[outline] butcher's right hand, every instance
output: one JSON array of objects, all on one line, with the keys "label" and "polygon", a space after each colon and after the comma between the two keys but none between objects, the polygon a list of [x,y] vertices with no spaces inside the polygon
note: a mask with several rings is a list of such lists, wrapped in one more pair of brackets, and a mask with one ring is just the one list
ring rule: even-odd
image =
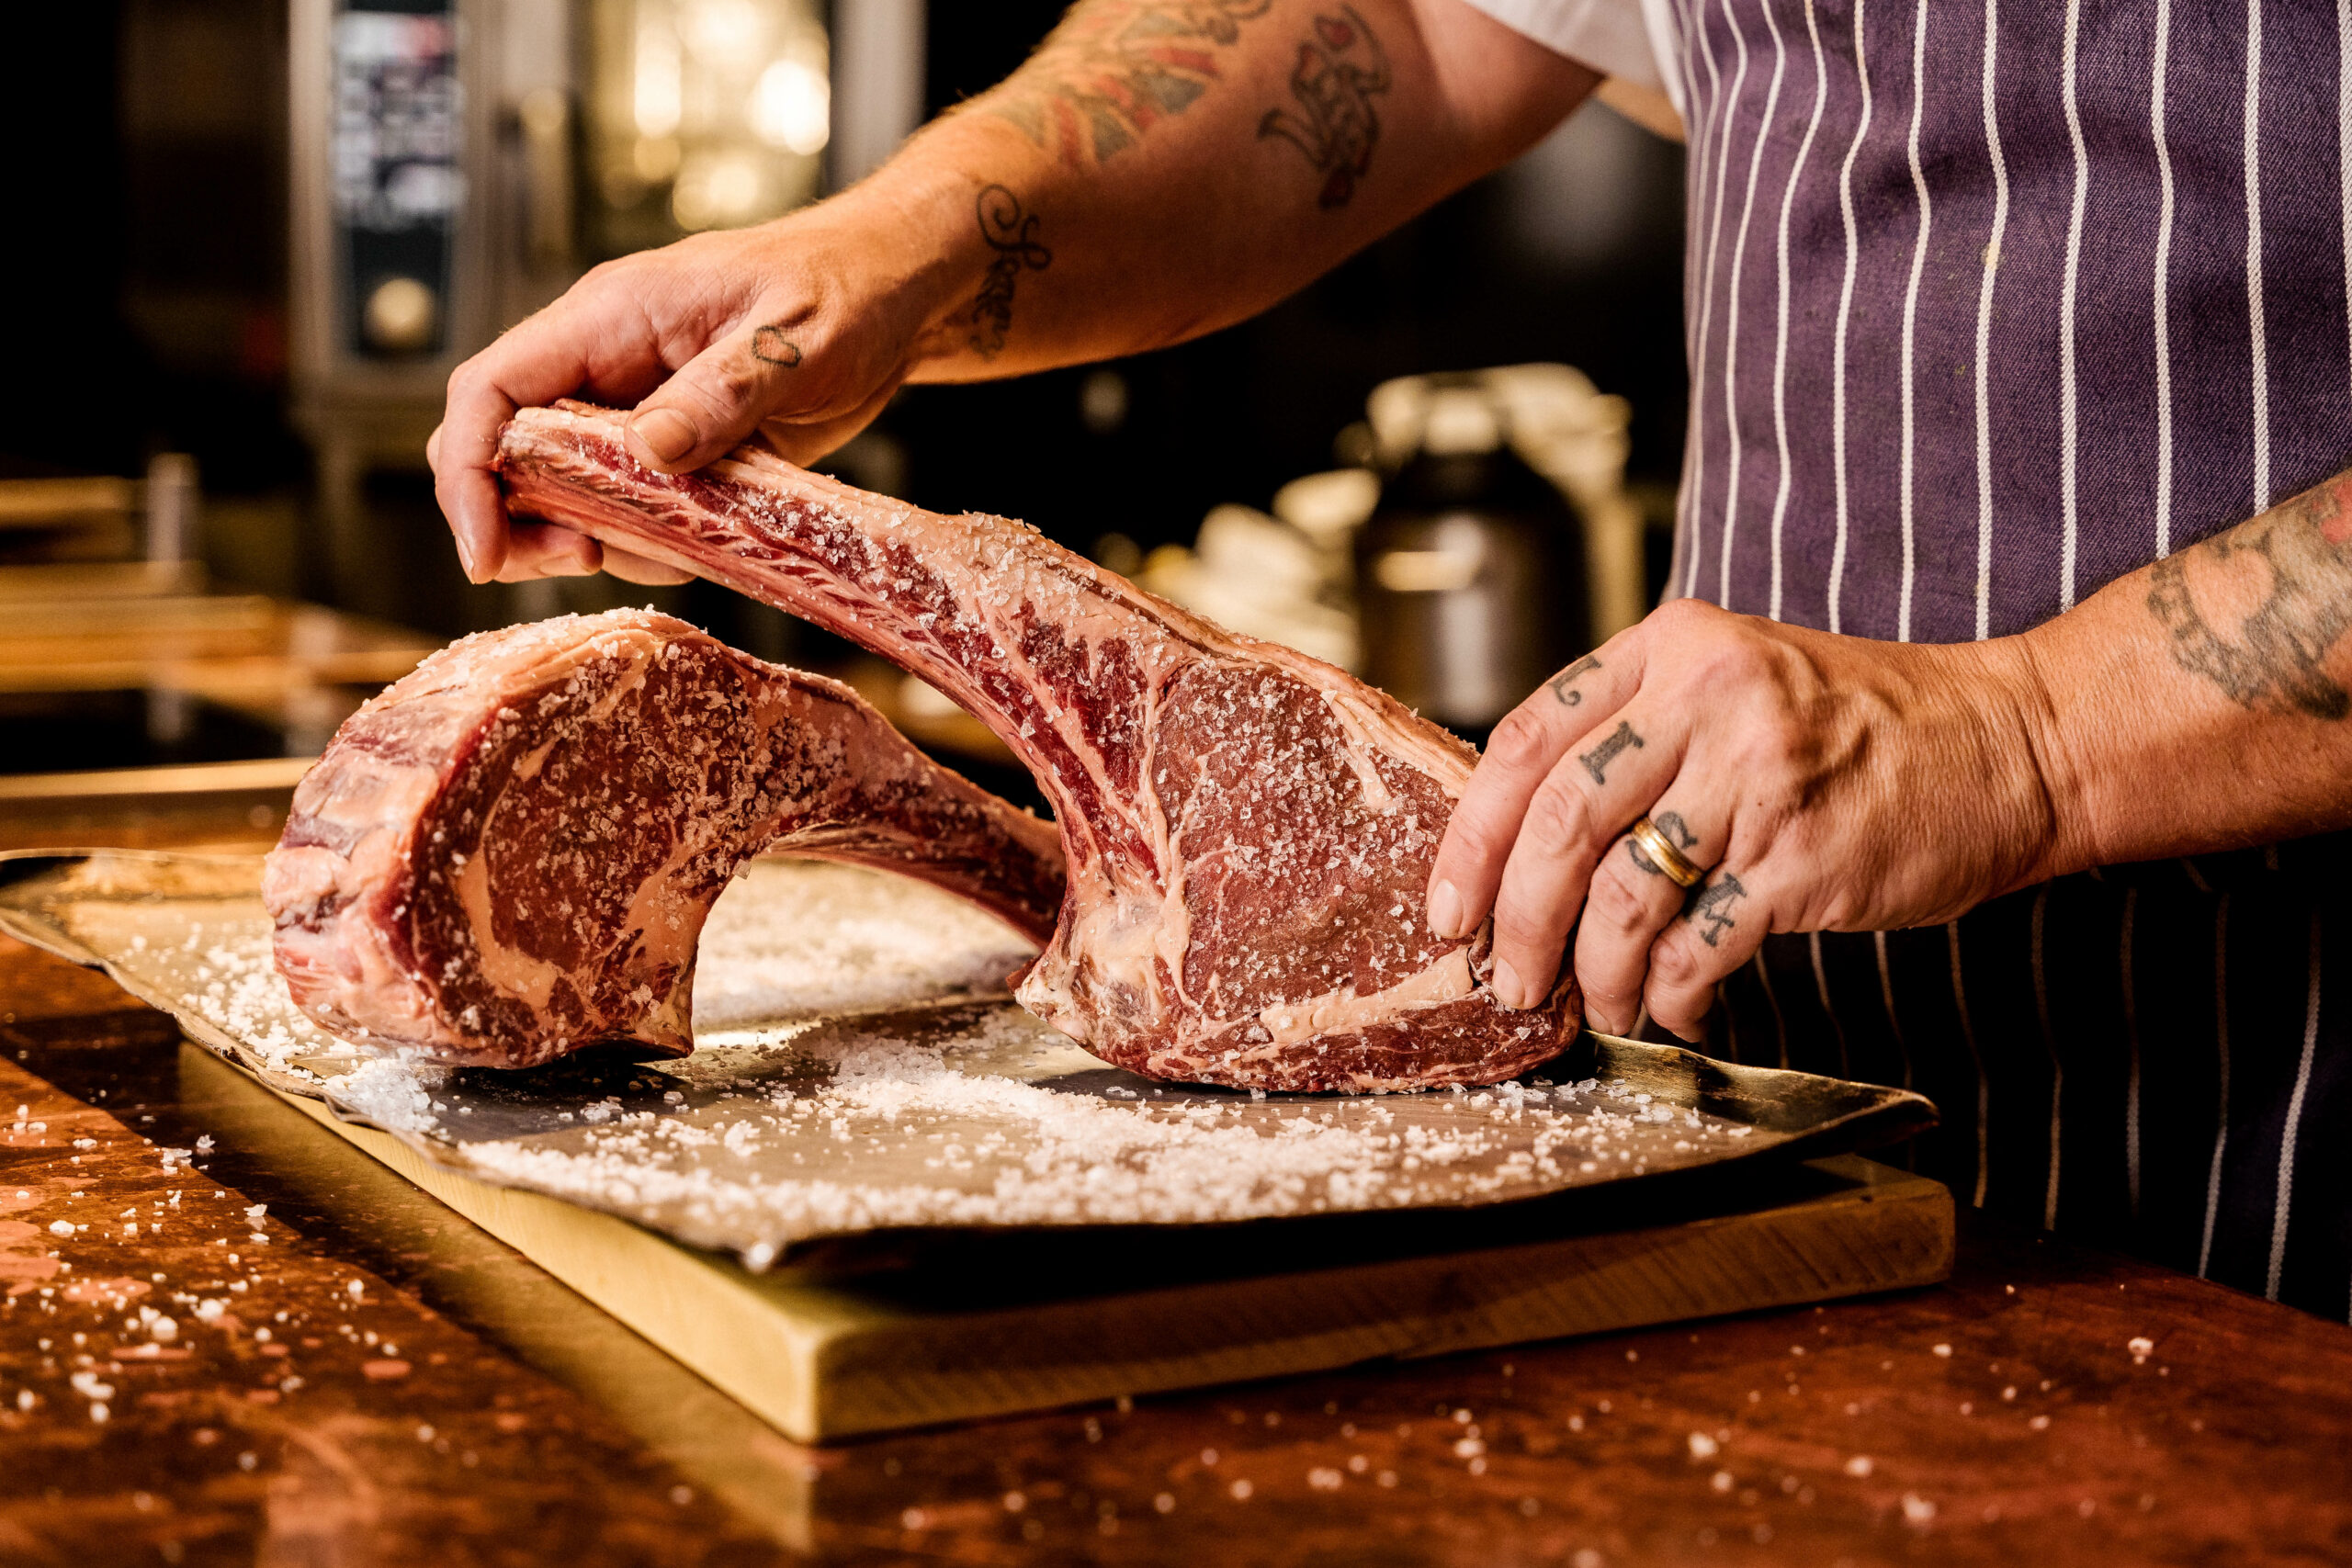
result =
[{"label": "butcher's right hand", "polygon": [[808,464],[837,447],[871,422],[908,374],[933,310],[910,247],[836,201],[752,229],[703,234],[595,267],[560,299],[459,367],[450,378],[445,418],[427,446],[437,492],[469,577],[478,582],[607,571],[639,583],[683,582],[686,575],[550,524],[509,519],[492,466],[501,427],[520,409],[571,396],[634,410],[628,440],[637,459],[662,472],[684,472],[714,460],[758,431],[788,460]]}]

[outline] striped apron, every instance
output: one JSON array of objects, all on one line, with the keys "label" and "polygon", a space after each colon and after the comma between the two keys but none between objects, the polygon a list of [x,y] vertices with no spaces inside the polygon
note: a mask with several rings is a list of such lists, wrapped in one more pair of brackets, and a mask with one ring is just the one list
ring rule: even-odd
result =
[{"label": "striped apron", "polygon": [[[1673,588],[1738,611],[1867,637],[1948,642],[2015,633],[2066,610],[2105,583],[2352,466],[2352,8],[2293,0],[2177,6],[2166,0],[1666,0],[1689,139],[1687,313],[1691,401]],[[1996,900],[1947,927],[1887,933],[1780,936],[1724,987],[1716,1047],[1737,1058],[1904,1083],[1933,1097],[1946,1119],[1917,1149],[1917,1164],[1982,1206],[2341,1319],[2352,1317],[2352,910],[2334,896],[2351,853],[2335,839],[2088,874]]]}]

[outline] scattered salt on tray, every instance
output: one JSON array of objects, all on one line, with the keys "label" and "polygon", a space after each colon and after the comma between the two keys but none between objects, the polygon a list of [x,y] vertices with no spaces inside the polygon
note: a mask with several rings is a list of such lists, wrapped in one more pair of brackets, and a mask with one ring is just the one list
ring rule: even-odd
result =
[{"label": "scattered salt on tray", "polygon": [[695,991],[698,1052],[661,1066],[583,1064],[510,1077],[370,1055],[326,1036],[295,1010],[270,960],[268,927],[256,904],[216,905],[199,941],[182,942],[187,907],[94,902],[79,907],[75,936],[119,964],[148,995],[177,1002],[238,1044],[264,1075],[392,1132],[447,1167],[605,1210],[764,1268],[798,1240],[884,1226],[1205,1222],[1500,1199],[1720,1158],[1754,1129],[1667,1104],[1627,1084],[1533,1080],[1449,1094],[1368,1098],[1252,1096],[1154,1082],[1110,1069],[1002,998],[1002,977],[1031,952],[998,922],[921,885],[839,865],[763,861],[718,901],[703,942]]}]

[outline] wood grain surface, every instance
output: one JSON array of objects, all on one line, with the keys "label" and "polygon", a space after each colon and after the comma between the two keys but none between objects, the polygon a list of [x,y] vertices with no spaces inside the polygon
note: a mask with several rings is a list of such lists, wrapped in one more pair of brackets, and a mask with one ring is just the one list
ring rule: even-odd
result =
[{"label": "wood grain surface", "polygon": [[[1390,1564],[2346,1562],[2352,1550],[2352,1330],[2189,1280],[1968,1220],[1951,1283],[1889,1296],[956,1427],[817,1451],[784,1442],[522,1259],[380,1171],[381,1189],[346,1174],[340,1217],[239,1142],[240,1108],[188,1072],[171,1027],[93,976],[0,945],[0,1563],[1018,1562]],[[214,1145],[166,1177],[161,1149]],[[225,1303],[209,1322],[174,1297]],[[139,1307],[175,1317],[162,1339]]]}]

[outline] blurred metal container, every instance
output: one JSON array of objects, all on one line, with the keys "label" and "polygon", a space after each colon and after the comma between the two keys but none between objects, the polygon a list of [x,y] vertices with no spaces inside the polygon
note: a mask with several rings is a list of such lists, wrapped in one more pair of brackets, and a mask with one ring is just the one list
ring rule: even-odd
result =
[{"label": "blurred metal container", "polygon": [[1592,643],[1583,525],[1558,490],[1512,448],[1504,400],[1477,376],[1392,382],[1375,394],[1374,414],[1384,457],[1396,460],[1376,512],[1357,536],[1357,591],[1366,678],[1430,718],[1477,737],[1489,728],[1526,694]]}]

